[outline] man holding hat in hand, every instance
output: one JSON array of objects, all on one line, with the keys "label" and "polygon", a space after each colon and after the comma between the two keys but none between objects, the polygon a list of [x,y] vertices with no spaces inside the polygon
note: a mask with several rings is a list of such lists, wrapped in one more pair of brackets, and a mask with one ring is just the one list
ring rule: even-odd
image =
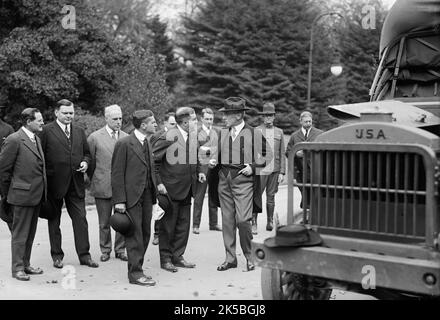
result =
[{"label": "man holding hat in hand", "polygon": [[[275,195],[278,191],[278,186],[284,179],[286,163],[284,155],[285,154],[284,137],[283,130],[273,125],[275,117],[275,107],[273,103],[268,102],[263,105],[263,112],[258,114],[263,115],[264,123],[256,128],[261,131],[273,153],[273,161],[268,164],[262,171],[260,176],[261,190],[262,194],[266,188],[266,205],[267,219],[266,230],[270,232],[273,228],[273,219],[275,204]],[[257,213],[254,213],[252,221],[252,233],[257,235]]]},{"label": "man holding hat in hand", "polygon": [[136,110],[132,116],[132,121],[135,128],[131,135],[121,138],[116,142],[112,158],[111,175],[112,197],[112,202],[115,206],[114,210],[119,213],[124,212],[129,216],[132,226],[130,233],[124,234],[127,254],[128,258],[128,279],[131,284],[146,286],[154,286],[156,283],[151,277],[144,274],[143,269],[144,256],[148,246],[151,230],[152,207],[156,200],[156,180],[153,171],[154,165],[151,147],[147,138],[148,128],[151,121],[154,120],[154,114],[149,110]]}]

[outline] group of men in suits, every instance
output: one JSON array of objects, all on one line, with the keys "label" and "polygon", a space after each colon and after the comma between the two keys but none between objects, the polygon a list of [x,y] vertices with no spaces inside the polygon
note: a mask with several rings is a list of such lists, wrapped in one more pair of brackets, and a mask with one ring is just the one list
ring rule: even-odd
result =
[{"label": "group of men in suits", "polygon": [[[130,135],[122,131],[122,109],[115,104],[104,109],[106,125],[86,138],[84,130],[72,123],[74,116],[74,103],[64,99],[59,101],[55,108],[56,120],[44,127],[41,113],[38,109],[28,108],[21,113],[22,128],[7,137],[0,153],[0,196],[12,207],[13,219],[11,224],[12,276],[19,280],[29,280],[29,275],[44,273],[41,269],[30,266],[31,249],[39,216],[48,219],[49,234],[53,267],[62,268],[64,253],[61,246],[60,218],[63,201],[72,220],[76,250],[80,264],[95,268],[99,266],[91,257],[85,206],[85,172],[90,178],[90,190],[95,199],[99,221],[99,236],[102,262],[109,261],[112,248],[110,218],[113,211],[124,213],[129,217],[132,225],[131,232],[123,235],[116,233],[114,248],[116,258],[128,262],[128,279],[131,284],[153,286],[156,282],[141,269],[150,238],[153,205],[158,201],[165,213],[156,224],[161,268],[173,273],[178,271],[178,267],[195,268],[195,264],[184,259],[191,225],[191,198],[194,198],[193,221],[193,233],[199,234],[201,209],[208,184],[209,225],[211,230],[222,231],[226,256],[224,262],[217,267],[218,272],[237,267],[236,234],[238,228],[240,245],[246,260],[246,268],[249,272],[255,268],[250,258],[252,233],[258,212],[262,212],[262,192],[266,190],[267,230],[273,228],[274,195],[285,175],[284,144],[282,130],[273,126],[275,107],[270,103],[263,105],[264,124],[256,129],[245,123],[244,116],[248,108],[243,98],[231,97],[224,101],[224,106],[220,109],[226,126],[219,131],[212,126],[214,112],[208,108],[202,110],[202,125],[197,129],[197,118],[193,107],[179,107],[175,114],[168,114],[166,120],[171,123],[163,130],[156,132],[157,124],[153,113],[148,110],[136,110],[132,116],[134,130]],[[311,141],[320,131],[312,127],[311,113],[305,112],[300,117],[302,128],[292,134],[285,154],[298,142]],[[222,227],[217,222],[217,207],[221,207]]]}]

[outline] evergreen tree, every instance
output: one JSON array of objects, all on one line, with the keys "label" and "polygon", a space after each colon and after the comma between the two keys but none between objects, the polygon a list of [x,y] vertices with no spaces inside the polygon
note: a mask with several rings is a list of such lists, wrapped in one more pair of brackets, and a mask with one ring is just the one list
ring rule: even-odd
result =
[{"label": "evergreen tree", "polygon": [[153,52],[160,55],[164,58],[165,64],[166,82],[171,91],[176,85],[180,75],[180,67],[177,61],[174,56],[174,49],[173,45],[171,41],[167,35],[167,23],[161,22],[159,17],[160,16],[156,15],[148,21],[146,25],[152,34],[152,41],[151,48]]},{"label": "evergreen tree", "polygon": [[[341,35],[341,54],[344,58],[343,62],[345,67],[344,74],[346,80],[345,103],[353,103],[369,101],[369,90],[373,81],[376,70],[378,64],[380,35],[385,17],[387,13],[380,0],[365,0],[361,1],[355,0],[344,0],[344,2],[339,6],[343,8],[348,23],[340,29]],[[373,21],[369,20],[367,15],[371,12],[374,16]],[[368,7],[368,9],[374,8],[373,11],[363,9]],[[374,26],[369,24],[375,21]]]},{"label": "evergreen tree", "polygon": [[[123,96],[129,90],[121,84],[128,83],[135,76],[140,81],[156,81],[154,85],[148,85],[149,90],[141,95],[131,95],[132,99],[139,101],[162,101],[156,105],[166,104],[167,89],[163,79],[160,63],[136,64],[139,58],[130,48],[123,48],[106,33],[96,13],[87,6],[83,0],[72,0],[69,4],[75,8],[75,29],[65,28],[62,23],[67,13],[61,13],[66,2],[59,0],[28,1],[24,0],[3,0],[0,13],[0,100],[8,106],[12,118],[26,107],[37,107],[43,111],[48,110],[45,115],[46,121],[54,116],[51,110],[56,101],[62,98],[66,98],[74,102],[77,107],[94,112],[101,112],[104,106],[103,101],[112,94]],[[140,80],[138,74],[149,75]],[[132,65],[137,65],[136,70]]]},{"label": "evergreen tree", "polygon": [[[319,8],[315,7],[311,1],[305,0],[298,1],[270,0],[219,1],[209,0],[205,6],[200,8],[200,13],[193,18],[184,18],[185,31],[181,45],[194,65],[187,73],[185,94],[182,101],[207,105],[217,109],[221,107],[223,100],[229,96],[240,96],[246,99],[253,112],[249,112],[251,124],[256,125],[261,121],[255,114],[262,109],[263,102],[270,101],[275,103],[277,109],[276,124],[287,132],[293,131],[299,124],[298,119],[299,113],[306,109],[308,54],[311,21],[319,12]],[[326,36],[317,31],[315,40],[314,81],[312,94],[313,98],[311,111],[317,114],[323,103],[332,93],[333,83],[328,80],[330,76],[328,54],[325,49],[329,42]]]}]

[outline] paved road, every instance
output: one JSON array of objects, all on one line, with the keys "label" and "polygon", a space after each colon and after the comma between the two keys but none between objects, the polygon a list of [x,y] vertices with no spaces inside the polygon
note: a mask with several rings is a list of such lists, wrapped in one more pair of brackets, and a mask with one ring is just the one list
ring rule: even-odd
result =
[{"label": "paved road", "polygon": [[[159,268],[158,246],[150,245],[146,253],[144,266],[145,272],[153,277],[157,282],[156,287],[142,287],[129,284],[127,280],[127,264],[113,257],[110,261],[103,263],[96,269],[80,266],[74,248],[71,221],[66,212],[63,212],[61,228],[62,228],[65,269],[61,270],[52,267],[46,219],[40,219],[35,240],[31,263],[44,269],[44,275],[33,276],[30,282],[21,282],[12,278],[10,272],[10,235],[5,223],[0,222],[0,299],[101,299],[105,300],[120,299],[141,299],[176,300],[187,299],[228,300],[232,299],[245,300],[262,299],[260,285],[260,268],[252,272],[244,272],[245,260],[238,246],[238,268],[222,272],[216,271],[216,267],[224,260],[224,250],[221,232],[208,231],[206,200],[202,217],[201,232],[198,236],[191,233],[185,258],[197,264],[196,269],[180,269],[174,275]],[[99,262],[98,220],[95,207],[88,207],[88,219],[92,258]],[[277,206],[276,211],[285,212],[287,205],[287,189],[284,185],[276,196]],[[265,230],[265,214],[259,214],[259,232],[258,237],[265,238],[271,234]],[[357,299],[366,297],[337,291],[332,294],[333,299]]]}]

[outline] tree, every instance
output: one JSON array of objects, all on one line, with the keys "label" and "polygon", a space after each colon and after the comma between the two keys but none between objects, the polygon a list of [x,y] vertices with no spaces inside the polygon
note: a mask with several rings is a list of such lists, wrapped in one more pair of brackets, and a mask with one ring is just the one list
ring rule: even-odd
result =
[{"label": "tree", "polygon": [[[290,132],[299,125],[298,119],[299,113],[306,109],[308,51],[311,23],[320,10],[310,1],[261,0],[225,1],[209,0],[194,18],[184,17],[185,32],[181,34],[182,40],[180,44],[192,62],[193,67],[188,71],[185,79],[186,87],[181,99],[182,103],[196,103],[202,105],[208,105],[216,109],[220,108],[223,100],[229,96],[242,96],[255,111],[249,115],[251,124],[257,124],[259,119],[254,112],[261,110],[264,101],[273,101],[277,109],[276,125]],[[315,43],[314,78],[312,112],[317,113],[319,108],[332,96],[334,85],[329,70],[329,38],[323,33],[317,31]]]},{"label": "tree", "polygon": [[64,5],[62,1],[52,0],[47,0],[35,2],[22,0],[18,1],[3,1],[4,10],[0,11],[2,21],[6,20],[9,13],[13,13],[8,25],[3,27],[0,49],[0,78],[1,98],[10,108],[12,112],[19,113],[23,107],[37,107],[44,110],[52,106],[54,102],[62,98],[66,98],[76,102],[82,108],[91,110],[95,109],[94,100],[105,92],[116,89],[112,83],[115,76],[111,66],[125,63],[128,58],[117,47],[113,45],[99,29],[99,24],[93,12],[88,11],[82,2],[78,0],[70,1],[76,10],[76,30],[64,29],[61,22],[63,17],[61,10]]},{"label": "tree", "polygon": [[[72,10],[68,13],[61,13],[65,1],[55,0],[30,1],[26,0],[5,0],[0,11],[0,21],[6,21],[0,27],[0,99],[9,106],[12,118],[26,107],[37,107],[43,111],[47,120],[54,116],[49,111],[56,101],[62,98],[66,98],[74,102],[77,107],[93,113],[102,112],[104,106],[113,102],[105,98],[123,96],[128,100],[146,101],[153,96],[165,103],[167,90],[164,80],[160,62],[155,58],[150,58],[129,48],[122,47],[118,41],[114,41],[100,22],[99,16],[87,6],[84,0],[70,0]],[[134,76],[140,81],[156,81],[155,85],[147,84],[148,90],[142,91],[143,96],[131,97],[125,86]],[[76,23],[74,30],[63,24],[67,16],[75,13]],[[141,58],[149,62],[144,64],[138,63]]]}]

